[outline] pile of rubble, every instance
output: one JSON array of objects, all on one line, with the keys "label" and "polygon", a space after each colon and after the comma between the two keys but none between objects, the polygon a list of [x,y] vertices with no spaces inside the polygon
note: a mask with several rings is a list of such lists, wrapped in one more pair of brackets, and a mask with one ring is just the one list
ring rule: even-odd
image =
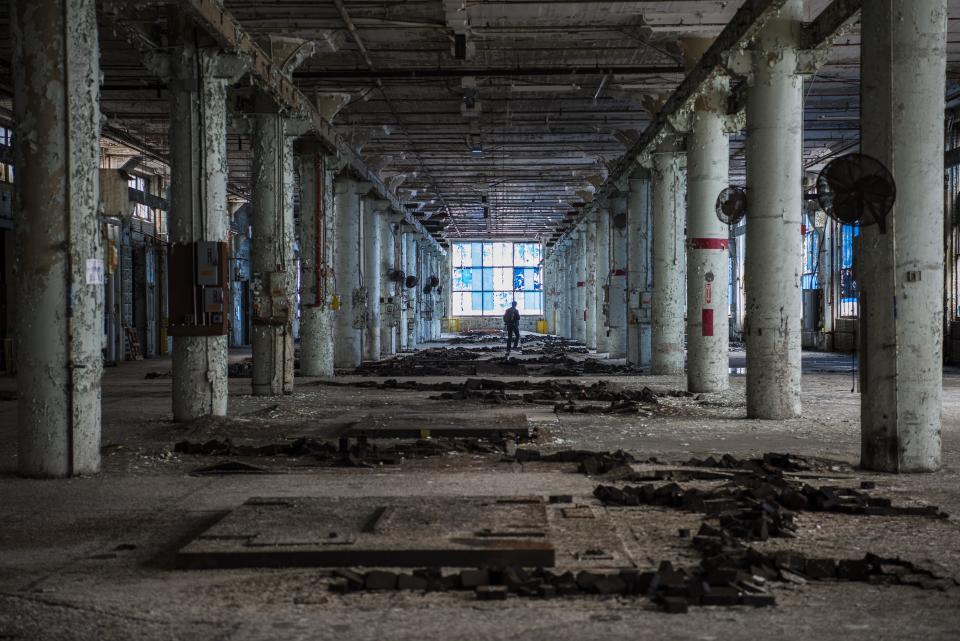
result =
[{"label": "pile of rubble", "polygon": [[226,457],[310,457],[325,464],[355,467],[368,467],[400,464],[405,459],[429,458],[459,453],[464,454],[502,454],[514,451],[516,438],[505,437],[500,439],[458,438],[436,438],[401,441],[385,446],[372,445],[366,438],[359,438],[354,442],[342,437],[337,443],[309,438],[299,438],[284,442],[259,445],[236,444],[229,439],[213,439],[202,442],[184,440],[175,444],[174,451],[181,454]]}]

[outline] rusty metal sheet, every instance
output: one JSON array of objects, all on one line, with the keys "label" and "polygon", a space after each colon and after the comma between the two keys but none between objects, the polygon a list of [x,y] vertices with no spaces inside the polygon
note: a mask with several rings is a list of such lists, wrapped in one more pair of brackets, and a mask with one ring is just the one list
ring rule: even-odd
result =
[{"label": "rusty metal sheet", "polygon": [[447,566],[452,567],[504,566],[550,567],[555,563],[554,545],[550,540],[545,502],[541,497],[437,497],[281,498],[257,497],[247,501],[177,552],[177,564],[181,568],[312,567],[382,566],[393,567]]}]

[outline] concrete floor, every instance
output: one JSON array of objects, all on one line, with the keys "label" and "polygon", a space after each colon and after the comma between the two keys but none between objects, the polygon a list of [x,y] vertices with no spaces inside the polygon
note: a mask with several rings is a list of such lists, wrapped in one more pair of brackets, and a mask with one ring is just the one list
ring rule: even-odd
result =
[{"label": "concrete floor", "polygon": [[[429,400],[424,392],[317,386],[299,377],[293,396],[269,399],[249,397],[249,379],[231,379],[230,421],[202,421],[188,427],[171,423],[170,379],[143,380],[147,371],[169,371],[169,359],[128,363],[106,370],[103,392],[104,472],[96,477],[57,481],[26,480],[15,476],[15,402],[0,402],[0,639],[338,639],[681,639],[700,640],[754,638],[851,640],[960,639],[960,589],[940,593],[908,587],[826,582],[776,586],[777,607],[765,609],[698,607],[683,615],[666,615],[644,600],[585,596],[547,600],[511,598],[504,602],[476,602],[471,594],[362,593],[340,596],[328,592],[325,571],[307,569],[183,571],[172,568],[174,550],[250,496],[357,496],[573,494],[586,504],[597,482],[574,471],[575,465],[504,463],[499,456],[463,455],[405,461],[402,465],[370,469],[331,468],[283,458],[250,460],[271,473],[252,476],[196,477],[188,471],[214,460],[172,452],[174,442],[230,435],[238,442],[274,442],[294,436],[328,437],[347,422],[366,416],[490,415],[523,411],[540,431],[539,448],[627,449],[639,456],[676,461],[717,452],[745,456],[774,450],[857,462],[859,395],[851,392],[850,357],[805,354],[804,418],[787,421],[745,420],[743,375],[733,375],[731,392],[697,399],[666,399],[672,410],[647,418],[556,414],[546,405],[486,405],[471,402]],[[868,551],[899,556],[960,579],[960,521],[899,517],[867,517],[805,513],[799,516],[799,538],[762,544],[845,558],[860,557]],[[943,471],[930,475],[888,476],[854,472],[855,480],[875,479],[880,493],[900,503],[932,503],[960,516],[960,372],[947,370],[944,377]],[[695,563],[697,556],[675,537],[676,528],[692,517],[654,507],[615,514],[617,535],[634,565],[647,568],[665,558]],[[680,377],[611,377],[633,388],[683,389]],[[12,379],[0,379],[0,389],[13,389]],[[732,353],[733,368],[743,353]]]}]

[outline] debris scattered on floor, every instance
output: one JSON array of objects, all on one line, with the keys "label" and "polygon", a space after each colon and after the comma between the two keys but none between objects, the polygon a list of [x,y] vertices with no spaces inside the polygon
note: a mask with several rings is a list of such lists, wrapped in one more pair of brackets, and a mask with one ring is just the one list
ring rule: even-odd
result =
[{"label": "debris scattered on floor", "polygon": [[242,462],[229,460],[221,462],[216,464],[195,469],[190,474],[199,476],[210,475],[247,474],[261,474],[266,473],[265,469],[261,467]]},{"label": "debris scattered on floor", "polygon": [[344,438],[338,443],[306,438],[298,438],[288,442],[259,445],[234,444],[230,439],[214,439],[204,442],[181,441],[175,444],[174,451],[183,454],[209,456],[255,457],[310,457],[324,463],[359,467],[401,463],[403,459],[428,458],[456,454],[502,454],[513,449],[513,443],[509,439],[493,440],[474,438],[436,438],[397,442],[384,446],[374,445],[361,438],[352,444]]}]

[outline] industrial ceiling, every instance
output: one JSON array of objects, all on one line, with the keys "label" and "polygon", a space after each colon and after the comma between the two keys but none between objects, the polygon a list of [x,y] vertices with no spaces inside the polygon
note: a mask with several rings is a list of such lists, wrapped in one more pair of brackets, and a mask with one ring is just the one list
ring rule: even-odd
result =
[{"label": "industrial ceiling", "polygon": [[[317,105],[360,158],[438,239],[491,237],[552,239],[571,224],[609,176],[610,171],[651,122],[649,106],[672,92],[684,78],[682,38],[718,36],[743,3],[738,0],[695,0],[614,2],[547,0],[225,0],[225,8],[267,52],[296,38],[315,43],[313,54],[293,73],[294,84]],[[141,63],[142,52],[131,46],[131,31],[161,51],[167,44],[166,18],[178,2],[101,1],[102,106],[109,138],[163,159],[167,151],[168,97],[166,86]],[[856,147],[859,127],[859,34],[856,16],[834,41],[827,63],[805,81],[805,162],[812,168],[825,156]],[[251,162],[246,131],[240,124],[245,90],[242,80],[235,92],[233,126],[229,140],[231,192],[249,195]],[[950,19],[948,86],[954,92],[955,66],[960,57],[957,21]],[[731,140],[731,181],[742,182],[744,167],[742,134]],[[9,62],[8,9],[2,2],[0,55]],[[806,20],[813,20],[830,4],[830,0],[807,0]],[[951,0],[951,16],[960,16],[960,0]]]}]

